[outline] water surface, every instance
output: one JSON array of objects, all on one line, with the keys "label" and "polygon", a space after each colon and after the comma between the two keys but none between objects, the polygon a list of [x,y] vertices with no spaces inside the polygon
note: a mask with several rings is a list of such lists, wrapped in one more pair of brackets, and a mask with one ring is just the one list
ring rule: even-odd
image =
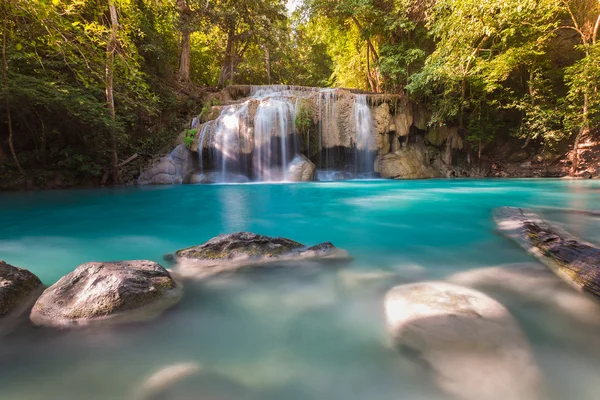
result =
[{"label": "water surface", "polygon": [[[349,266],[324,271],[313,269],[286,269],[218,279],[206,284],[187,284],[183,302],[152,323],[91,331],[60,332],[25,327],[0,342],[0,399],[128,399],[148,374],[171,363],[195,361],[234,381],[262,399],[343,399],[348,400],[429,399],[444,398],[410,362],[388,348],[383,317],[382,299],[385,291],[396,283],[445,278],[458,272],[485,267],[532,261],[521,249],[495,233],[490,211],[499,206],[543,207],[545,214],[587,240],[600,243],[600,227],[596,216],[559,212],[555,209],[600,210],[600,182],[557,180],[458,180],[384,181],[378,180],[296,184],[193,185],[0,194],[0,259],[35,272],[48,286],[83,262],[149,258],[164,264],[162,255],[205,241],[218,234],[244,230],[274,236],[283,236],[311,245],[327,240],[351,252],[355,259]],[[575,324],[569,317],[521,299],[506,299],[505,303],[523,326],[547,381],[552,399],[593,400],[600,391],[600,328],[594,324]]]}]

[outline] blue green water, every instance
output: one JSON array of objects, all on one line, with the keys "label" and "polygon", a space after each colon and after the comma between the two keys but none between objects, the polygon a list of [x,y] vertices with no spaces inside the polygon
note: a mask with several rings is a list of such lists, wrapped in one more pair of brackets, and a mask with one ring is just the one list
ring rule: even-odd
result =
[{"label": "blue green water", "polygon": [[[412,365],[387,347],[382,304],[384,291],[398,282],[440,279],[464,270],[532,261],[522,250],[495,233],[490,211],[499,206],[512,206],[600,210],[600,182],[556,180],[461,180],[383,181],[378,180],[299,184],[210,185],[104,189],[0,194],[0,259],[35,272],[48,286],[83,262],[131,259],[150,259],[163,263],[162,255],[203,242],[218,234],[244,230],[272,236],[285,236],[309,245],[328,240],[350,252],[355,261],[341,269],[295,273],[284,270],[216,280],[207,284],[189,283],[182,303],[152,323],[91,331],[57,332],[27,327],[0,342],[0,399],[127,399],[150,372],[170,364],[193,360],[234,381],[262,399],[420,399],[443,398]],[[551,389],[553,399],[593,400],[600,391],[600,364],[599,327],[571,327],[561,319],[538,321],[545,310],[522,301],[511,308],[524,328]],[[575,233],[595,243],[600,237],[600,219],[582,215],[549,213]],[[573,328],[582,334],[570,339]]]}]

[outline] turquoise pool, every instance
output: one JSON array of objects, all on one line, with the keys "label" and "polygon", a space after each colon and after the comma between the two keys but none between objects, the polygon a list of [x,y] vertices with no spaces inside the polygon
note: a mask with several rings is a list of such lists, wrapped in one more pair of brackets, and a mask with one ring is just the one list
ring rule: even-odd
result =
[{"label": "turquoise pool", "polygon": [[[589,241],[600,243],[600,217],[555,211],[559,209],[600,210],[600,181],[538,180],[454,180],[388,181],[376,180],[297,184],[192,185],[0,194],[0,259],[35,272],[48,286],[83,262],[149,258],[164,264],[162,255],[205,241],[218,234],[244,230],[272,236],[283,236],[311,245],[328,240],[350,252],[355,261],[343,268],[304,271],[278,270],[219,279],[206,283],[188,283],[182,303],[152,323],[89,331],[58,332],[28,327],[0,341],[0,399],[128,399],[148,374],[166,365],[194,361],[233,381],[261,400],[329,399],[333,400],[444,399],[409,361],[388,348],[381,302],[386,289],[399,282],[442,279],[461,271],[531,261],[521,249],[495,233],[490,211],[499,206],[541,207],[548,216]],[[600,325],[575,325],[538,305],[512,298],[507,305],[524,328],[548,383],[551,399],[593,400],[600,391]],[[188,392],[189,398],[198,398],[195,391]]]}]

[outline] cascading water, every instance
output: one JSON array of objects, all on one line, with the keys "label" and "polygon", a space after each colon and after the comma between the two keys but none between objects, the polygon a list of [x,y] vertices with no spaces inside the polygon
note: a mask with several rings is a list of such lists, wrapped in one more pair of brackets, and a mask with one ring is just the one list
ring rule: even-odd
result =
[{"label": "cascading water", "polygon": [[[249,89],[249,97],[239,100],[231,100],[221,107],[220,115],[215,120],[199,125],[196,140],[200,173],[210,173],[219,177],[217,181],[226,182],[231,180],[232,176],[240,174],[257,181],[284,181],[288,179],[288,172],[293,158],[302,154],[316,164],[318,169],[332,172],[342,170],[353,177],[360,173],[373,173],[374,123],[366,95],[331,89],[308,88],[285,86],[256,86]],[[303,106],[310,111],[310,128],[298,133],[296,117]]]},{"label": "cascading water", "polygon": [[367,173],[371,172],[374,161],[373,154],[370,150],[372,146],[374,123],[369,105],[367,103],[367,97],[363,94],[357,94],[353,109],[356,130],[355,143],[355,172],[357,175],[362,172]]},{"label": "cascading water", "polygon": [[296,138],[294,125],[295,117],[295,105],[285,96],[277,97],[266,97],[258,106],[254,119],[254,145],[253,166],[255,178],[261,181],[275,181],[286,180],[286,172],[289,166],[290,154],[296,152],[295,144]]}]

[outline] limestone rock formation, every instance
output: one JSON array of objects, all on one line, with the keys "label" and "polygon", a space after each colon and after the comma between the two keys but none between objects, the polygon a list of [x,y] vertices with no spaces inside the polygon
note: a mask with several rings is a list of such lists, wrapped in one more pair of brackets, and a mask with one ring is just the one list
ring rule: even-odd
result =
[{"label": "limestone rock formation", "polygon": [[[235,85],[210,95],[206,101],[209,107],[191,123],[195,130],[195,136],[188,149],[183,146],[140,176],[139,184],[208,183],[215,181],[206,175],[198,175],[208,171],[224,173],[236,172],[258,181],[291,180],[311,180],[296,171],[297,157],[317,159],[320,170],[344,170],[368,176],[377,171],[383,178],[412,179],[443,177],[462,177],[488,175],[483,169],[473,169],[461,155],[463,139],[455,126],[428,127],[429,117],[425,107],[414,103],[405,96],[367,93],[354,90],[275,85],[265,86]],[[379,156],[377,163],[372,162],[375,155]]]},{"label": "limestone rock formation", "polygon": [[535,257],[576,289],[600,297],[600,248],[577,238],[565,231],[552,225],[530,210],[510,207],[503,207],[495,210],[494,218],[500,232],[517,243],[529,253]]},{"label": "limestone rock formation", "polygon": [[394,344],[426,368],[438,387],[456,399],[469,400],[532,400],[544,398],[540,373],[534,360],[528,343],[516,322],[502,305],[478,291],[442,282],[426,282],[398,286],[389,291],[385,299],[385,310],[388,327]]},{"label": "limestone rock formation", "polygon": [[26,270],[11,265],[3,261],[0,261],[0,334],[7,332],[16,320],[30,308],[41,293],[43,289],[43,284],[36,275]]},{"label": "limestone rock formation", "polygon": [[179,301],[182,295],[182,287],[173,280],[167,270],[153,261],[140,260],[136,261],[104,262],[92,262],[83,264],[43,292],[31,311],[30,319],[34,324],[59,327],[72,327],[95,324],[118,323],[147,320],[155,317]]},{"label": "limestone rock formation", "polygon": [[337,248],[330,242],[326,242],[310,247],[286,238],[265,236],[247,232],[238,232],[232,234],[220,235],[201,245],[177,251],[174,258],[177,263],[176,271],[185,277],[203,278],[222,273],[231,272],[247,267],[306,260],[317,261],[326,261],[345,260],[349,258],[348,252]]},{"label": "limestone rock formation", "polygon": [[152,184],[158,185],[169,184],[181,184],[184,178],[190,170],[192,168],[190,151],[186,148],[184,144],[179,144],[168,156],[164,157],[156,164],[142,173],[138,179],[137,183],[141,185]]},{"label": "limestone rock formation", "polygon": [[314,181],[316,177],[316,168],[315,164],[310,161],[306,156],[302,155],[297,155],[292,161],[289,166],[288,173],[288,180],[295,182],[299,182]]},{"label": "limestone rock formation", "polygon": [[382,178],[403,179],[437,178],[445,176],[445,169],[438,157],[438,153],[435,148],[418,143],[416,143],[396,152],[377,157],[375,161],[375,172],[379,173]]}]

